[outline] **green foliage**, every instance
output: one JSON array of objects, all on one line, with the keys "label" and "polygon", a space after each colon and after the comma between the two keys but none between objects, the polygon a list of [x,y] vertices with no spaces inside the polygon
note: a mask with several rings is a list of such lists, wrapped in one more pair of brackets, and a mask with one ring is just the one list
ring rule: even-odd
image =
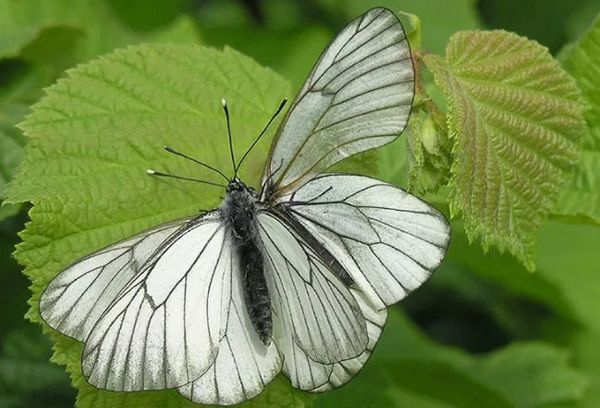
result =
[{"label": "green foliage", "polygon": [[475,0],[469,0],[429,0],[425,1],[419,0],[344,0],[340,1],[326,0],[320,1],[338,12],[339,8],[344,12],[345,20],[348,21],[372,7],[386,7],[396,12],[401,10],[418,16],[422,24],[423,36],[422,48],[432,52],[442,52],[445,48],[449,37],[456,31],[477,28],[481,25],[475,6]]},{"label": "green foliage", "polygon": [[[167,144],[208,161],[219,168],[228,169],[230,165],[226,142],[226,130],[220,99],[227,98],[232,114],[232,126],[238,158],[260,131],[290,87],[283,79],[231,49],[220,51],[196,46],[148,45],[118,51],[67,72],[67,77],[46,90],[47,96],[32,107],[32,113],[21,125],[29,139],[29,148],[9,193],[10,200],[16,202],[30,201],[35,205],[29,214],[31,221],[21,235],[23,241],[15,255],[32,281],[31,320],[39,322],[37,303],[41,291],[53,276],[75,259],[106,245],[158,224],[181,217],[197,214],[200,209],[218,206],[220,190],[204,185],[183,185],[149,177],[144,171],[151,167],[177,174],[198,175],[206,179],[214,177],[190,163],[166,154],[161,148]],[[67,365],[74,384],[81,390],[78,399],[82,407],[92,400],[96,406],[117,406],[126,398],[130,406],[149,404],[150,399],[156,407],[172,406],[184,398],[174,391],[155,397],[155,393],[124,394],[99,391],[86,384],[80,374],[80,344],[61,336],[53,336],[55,340],[55,362]],[[253,184],[257,183],[268,146],[268,139],[248,157],[241,176]],[[279,382],[274,385],[258,400],[265,403],[290,387]]]},{"label": "green foliage", "polygon": [[428,192],[437,190],[448,182],[451,159],[450,154],[451,144],[445,129],[436,126],[433,116],[437,113],[428,114],[418,111],[412,115],[407,133],[408,157],[409,189],[420,196]]},{"label": "green foliage", "polygon": [[482,356],[474,357],[455,349],[435,343],[428,339],[397,310],[391,309],[388,323],[372,360],[359,376],[352,382],[352,386],[343,388],[317,398],[315,407],[356,406],[377,406],[394,407],[417,406],[448,407],[539,407],[562,403],[567,405],[576,402],[582,395],[587,382],[581,375],[568,367],[567,357],[563,351],[549,345],[538,343],[520,343]]},{"label": "green foliage", "polygon": [[[134,1],[0,0],[0,202],[8,182],[11,204],[0,208],[0,251],[0,287],[10,288],[0,293],[0,406],[73,406],[64,370],[47,362],[50,353],[44,338],[22,327],[5,336],[21,317],[27,295],[10,254],[21,217],[12,217],[24,202],[33,204],[16,256],[32,283],[28,319],[40,323],[37,305],[41,291],[68,262],[148,227],[218,205],[221,192],[211,187],[154,179],[143,174],[148,167],[207,179],[213,175],[161,150],[165,143],[226,170],[230,168],[220,99],[225,96],[230,107],[238,156],[256,135],[283,96],[293,96],[323,48],[339,28],[368,7],[380,5],[413,13],[411,37],[418,61],[425,60],[435,79],[422,69],[415,109],[406,138],[341,164],[338,169],[370,174],[409,189],[446,212],[449,205],[455,217],[449,255],[433,278],[399,307],[391,308],[388,323],[370,363],[349,385],[318,397],[292,390],[287,380],[279,376],[261,396],[243,405],[251,407],[370,406],[411,407],[596,407],[600,405],[600,318],[598,302],[600,260],[598,256],[600,109],[598,105],[599,21],[575,44],[560,55],[564,68],[575,80],[587,104],[586,119],[590,132],[585,134],[577,88],[540,45],[506,32],[464,32],[448,38],[457,31],[482,26],[474,0],[361,2],[357,1],[262,2],[257,17],[248,2]],[[80,371],[81,344],[44,327],[54,345],[53,362],[66,366],[80,407],[197,407],[174,391],[115,393],[94,389],[84,381]],[[555,50],[568,29],[571,34],[590,16],[551,0],[535,20],[498,0],[482,0],[484,22],[512,28],[511,12],[518,32],[531,33]],[[198,42],[197,27],[205,44],[230,45],[284,75],[292,84],[235,51],[188,46],[144,45],[111,52],[116,48],[140,42]],[[270,140],[263,140],[248,162],[241,177],[256,185]],[[17,127],[45,87],[60,78],[22,124],[26,138]],[[568,27],[544,22],[564,14]],[[480,235],[487,251],[469,243]],[[108,54],[63,73],[67,69],[104,53]],[[574,178],[561,184],[577,161]],[[579,221],[588,225],[563,225],[556,221]],[[548,212],[561,216],[544,224]],[[535,262],[538,273],[531,274],[525,269]],[[444,58],[427,53],[441,52],[449,45]],[[518,259],[498,251],[507,247]],[[23,158],[16,180],[10,181]],[[532,254],[539,235],[539,251]]]},{"label": "green foliage", "polygon": [[[574,225],[551,223],[542,230],[540,237],[540,245],[538,261],[540,273],[543,277],[561,289],[564,298],[571,307],[580,327],[567,338],[573,349],[574,359],[582,371],[587,374],[590,382],[589,390],[583,405],[590,408],[600,406],[600,355],[598,351],[598,345],[600,341],[600,309],[598,305],[598,293],[600,293],[600,281],[597,275],[600,270],[600,258],[597,251],[600,246],[600,236],[597,226],[589,225]],[[564,335],[569,330],[563,325],[559,325],[547,335],[550,336]],[[560,339],[563,343],[566,339]]]},{"label": "green foliage", "polygon": [[66,383],[66,375],[60,367],[48,364],[49,353],[48,340],[35,328],[29,326],[28,330],[22,330],[11,332],[4,340],[3,349],[0,355],[0,406],[5,408],[36,406],[61,407],[69,404],[69,399],[64,397],[71,397],[71,391]]},{"label": "green foliage", "polygon": [[[198,38],[190,18],[182,16],[163,23],[167,24],[144,33],[136,32],[120,21],[106,2],[88,0],[73,2],[66,0],[31,0],[19,2],[8,0],[0,0],[0,71],[10,80],[0,82],[0,204],[4,199],[4,191],[20,162],[25,141],[20,130],[14,126],[23,119],[30,105],[40,97],[42,88],[51,84],[65,69],[81,61],[124,45],[143,41],[158,42],[195,42]],[[18,213],[19,205],[0,209],[0,220]],[[121,12],[125,13],[126,9],[121,8]]]},{"label": "green foliage", "polygon": [[501,250],[507,248],[524,262],[529,269],[534,269],[533,252],[539,228],[553,206],[562,183],[577,160],[580,139],[585,130],[578,88],[543,47],[536,43],[510,33],[500,31],[486,32],[459,32],[450,39],[445,59],[434,55],[427,55],[424,60],[448,99],[448,125],[450,137],[454,140],[450,203],[452,215],[462,212],[469,237],[481,236],[484,249],[495,243]]},{"label": "green foliage", "polygon": [[582,92],[587,104],[586,118],[589,128],[589,132],[584,139],[582,152],[579,164],[572,179],[567,187],[563,192],[561,199],[554,212],[564,216],[584,218],[584,221],[600,224],[600,94],[598,90],[600,86],[600,19],[596,19],[591,28],[578,43],[568,49],[562,56],[564,67],[575,79]]}]

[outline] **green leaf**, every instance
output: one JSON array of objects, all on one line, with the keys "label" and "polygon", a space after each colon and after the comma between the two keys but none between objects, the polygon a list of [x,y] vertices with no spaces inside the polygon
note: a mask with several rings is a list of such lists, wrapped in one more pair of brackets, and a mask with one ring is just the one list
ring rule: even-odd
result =
[{"label": "green leaf", "polygon": [[318,397],[315,403],[315,407],[364,406],[405,407],[410,406],[445,407],[541,407],[560,403],[572,407],[582,396],[586,383],[582,375],[569,366],[566,353],[559,348],[538,342],[516,344],[481,356],[472,356],[462,351],[431,341],[397,309],[391,308],[387,325],[374,355],[361,374],[352,381],[351,385]]},{"label": "green leaf", "polygon": [[568,49],[562,56],[563,67],[573,76],[582,92],[587,104],[586,118],[590,132],[584,137],[583,150],[579,164],[572,179],[563,191],[554,212],[562,216],[576,217],[583,218],[590,222],[600,225],[600,95],[599,91],[600,87],[600,18],[597,18],[593,25],[578,43]]},{"label": "green leaf", "polygon": [[[151,178],[144,173],[150,167],[176,174],[219,180],[199,166],[163,152],[163,146],[168,145],[204,160],[229,173],[231,168],[227,145],[225,121],[220,100],[227,99],[231,113],[236,156],[240,157],[262,128],[284,96],[288,96],[289,84],[280,77],[234,50],[227,48],[222,51],[195,46],[175,45],[146,45],[120,50],[68,71],[67,77],[46,90],[47,96],[32,107],[32,113],[21,126],[29,140],[22,165],[9,190],[11,202],[33,202],[30,218],[15,255],[32,281],[31,308],[26,316],[33,321],[40,322],[37,305],[41,291],[56,274],[75,259],[145,229],[176,218],[197,214],[200,209],[218,206],[222,190],[210,186]],[[81,344],[54,333],[54,361],[67,366],[74,385],[79,389],[78,407],[144,406],[165,407],[190,405],[174,391],[139,393],[113,393],[96,389],[86,384],[80,373]],[[249,406],[305,406],[310,400],[291,392],[288,381],[279,379]],[[257,185],[270,142],[264,139],[247,159],[241,177],[251,184]]]},{"label": "green leaf", "polygon": [[534,269],[533,254],[538,230],[557,200],[558,190],[577,160],[580,140],[585,131],[585,125],[579,91],[572,80],[552,58],[545,48],[534,42],[504,31],[457,32],[450,40],[445,59],[434,55],[424,56],[427,67],[433,72],[436,83],[444,90],[448,104],[448,124],[450,136],[454,141],[451,175],[451,211],[453,215],[462,212],[466,229],[471,239],[480,235],[485,250],[493,243],[501,250],[508,249],[522,261],[528,269]]},{"label": "green leaf", "polygon": [[515,407],[538,407],[559,404],[574,403],[582,398],[587,385],[586,381],[582,375],[569,367],[569,354],[549,344],[530,342],[532,343],[515,343],[503,349],[475,362],[470,365],[471,372],[476,373],[477,379],[502,395]]},{"label": "green leaf", "polygon": [[[469,274],[478,276],[494,284],[496,290],[500,287],[508,292],[512,301],[519,298],[524,298],[538,305],[542,305],[552,310],[554,319],[558,316],[569,321],[577,321],[578,317],[567,299],[560,286],[548,280],[543,273],[527,273],[526,269],[513,257],[507,254],[502,254],[493,249],[484,254],[479,248],[469,243],[468,238],[461,224],[453,221],[452,226],[452,238],[445,265],[456,265],[467,270]],[[463,295],[469,298],[479,295],[482,303],[488,303],[488,307],[495,307],[494,302],[490,302],[489,295],[484,293]]]}]

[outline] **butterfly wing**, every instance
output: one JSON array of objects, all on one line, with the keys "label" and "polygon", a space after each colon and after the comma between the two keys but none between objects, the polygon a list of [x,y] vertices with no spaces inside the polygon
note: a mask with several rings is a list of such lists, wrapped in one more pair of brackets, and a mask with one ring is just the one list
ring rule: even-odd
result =
[{"label": "butterfly wing", "polygon": [[376,345],[383,330],[387,317],[387,309],[376,310],[361,291],[354,288],[350,289],[356,299],[366,320],[369,339],[366,350],[357,357],[352,359],[342,361],[331,366],[327,381],[318,386],[305,389],[311,392],[325,392],[339,387],[345,384],[353,378],[364,366],[370,357]]},{"label": "butterfly wing", "polygon": [[397,302],[422,284],[439,265],[446,253],[450,235],[450,228],[445,218],[430,205],[398,188],[376,179],[354,175],[326,174],[315,178],[293,193],[288,200],[279,204],[287,214],[291,214],[342,266],[369,301],[378,310]]},{"label": "butterfly wing", "polygon": [[213,363],[216,357],[219,343],[225,332],[231,294],[233,242],[221,220],[219,212],[213,212],[176,231],[165,244],[160,245],[135,278],[130,281],[94,325],[86,339],[82,359],[82,370],[88,382],[96,387],[117,391],[129,391],[174,388],[188,383],[200,377]]},{"label": "butterfly wing", "polygon": [[103,313],[128,283],[141,272],[142,267],[160,245],[168,241],[169,237],[189,220],[181,220],[173,223],[165,224],[108,247],[78,261],[56,276],[45,289],[40,299],[39,307],[41,316],[48,325],[65,335],[84,342],[91,329]]},{"label": "butterfly wing", "polygon": [[[209,404],[230,405],[240,403],[259,394],[263,389],[281,370],[281,359],[274,342],[266,347],[260,340],[249,317],[245,303],[242,285],[239,274],[232,279],[232,295],[230,299],[227,328],[225,334],[219,343],[218,354],[214,363],[199,379],[178,389],[181,394],[196,403],[203,404]],[[237,257],[233,256],[230,261],[237,263]],[[240,270],[237,265],[233,265],[232,270]]]},{"label": "butterfly wing", "polygon": [[409,45],[402,27],[395,15],[387,9],[377,8],[369,11],[349,24],[332,42],[321,55],[282,123],[268,161],[263,182],[267,194],[274,192],[282,196],[337,162],[351,155],[389,143],[398,137],[405,127],[410,113],[414,92],[414,70]]},{"label": "butterfly wing", "polygon": [[[376,334],[371,330],[363,307],[370,307],[361,301],[322,260],[312,248],[283,220],[274,213],[265,211],[258,214],[257,221],[265,259],[265,272],[272,304],[274,330],[273,339],[283,357],[283,370],[296,388],[311,390],[324,386],[334,377],[347,361],[362,357],[371,347],[371,337]],[[380,327],[385,319],[385,313],[372,310]]]}]

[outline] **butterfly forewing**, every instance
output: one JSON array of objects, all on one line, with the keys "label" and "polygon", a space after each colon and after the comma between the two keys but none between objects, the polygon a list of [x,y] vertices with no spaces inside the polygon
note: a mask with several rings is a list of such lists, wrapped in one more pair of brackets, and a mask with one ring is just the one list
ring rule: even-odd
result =
[{"label": "butterfly forewing", "polygon": [[385,9],[378,8],[371,10],[352,22],[339,34],[322,54],[288,112],[280,128],[268,162],[263,181],[271,194],[283,196],[325,169],[348,156],[389,143],[399,136],[405,127],[410,113],[414,92],[414,70],[409,45],[402,27],[393,13]]},{"label": "butterfly forewing", "polygon": [[230,258],[234,255],[224,227],[217,214],[210,214],[177,232],[177,237],[171,240],[153,255],[153,261],[142,268],[142,272],[128,285],[95,324],[86,340],[82,360],[82,368],[88,382],[101,388],[119,391],[127,391],[171,388],[186,384],[198,378],[214,361],[220,340],[226,328],[226,323],[223,318],[228,312],[232,274]]},{"label": "butterfly forewing", "polygon": [[157,248],[166,241],[171,235],[185,224],[187,219],[163,225],[108,247],[78,261],[54,278],[42,294],[40,301],[40,313],[45,322],[57,331],[81,341],[85,340],[94,324],[127,284],[141,272],[141,268]]}]

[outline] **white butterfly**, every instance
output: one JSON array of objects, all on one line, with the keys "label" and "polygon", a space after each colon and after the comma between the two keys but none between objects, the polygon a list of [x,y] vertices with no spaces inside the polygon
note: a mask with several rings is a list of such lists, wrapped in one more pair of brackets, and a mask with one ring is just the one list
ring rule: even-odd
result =
[{"label": "white butterfly", "polygon": [[[406,126],[414,94],[414,72],[409,45],[402,27],[392,12],[378,7],[353,20],[324,51],[285,117],[267,161],[262,190],[259,195],[234,176],[226,187],[226,197],[220,208],[192,218],[162,225],[102,250],[74,263],[51,282],[39,301],[42,318],[53,328],[85,343],[81,368],[88,382],[99,388],[117,391],[155,390],[173,388],[196,403],[234,404],[256,396],[281,370],[297,388],[317,393],[341,386],[352,378],[368,360],[386,321],[386,309],[423,283],[444,257],[449,238],[449,227],[443,216],[423,201],[387,183],[364,176],[320,173],[325,169],[351,155],[394,141]],[[246,155],[236,164],[232,153],[235,173]],[[176,177],[162,173],[150,172],[154,175]]]}]

